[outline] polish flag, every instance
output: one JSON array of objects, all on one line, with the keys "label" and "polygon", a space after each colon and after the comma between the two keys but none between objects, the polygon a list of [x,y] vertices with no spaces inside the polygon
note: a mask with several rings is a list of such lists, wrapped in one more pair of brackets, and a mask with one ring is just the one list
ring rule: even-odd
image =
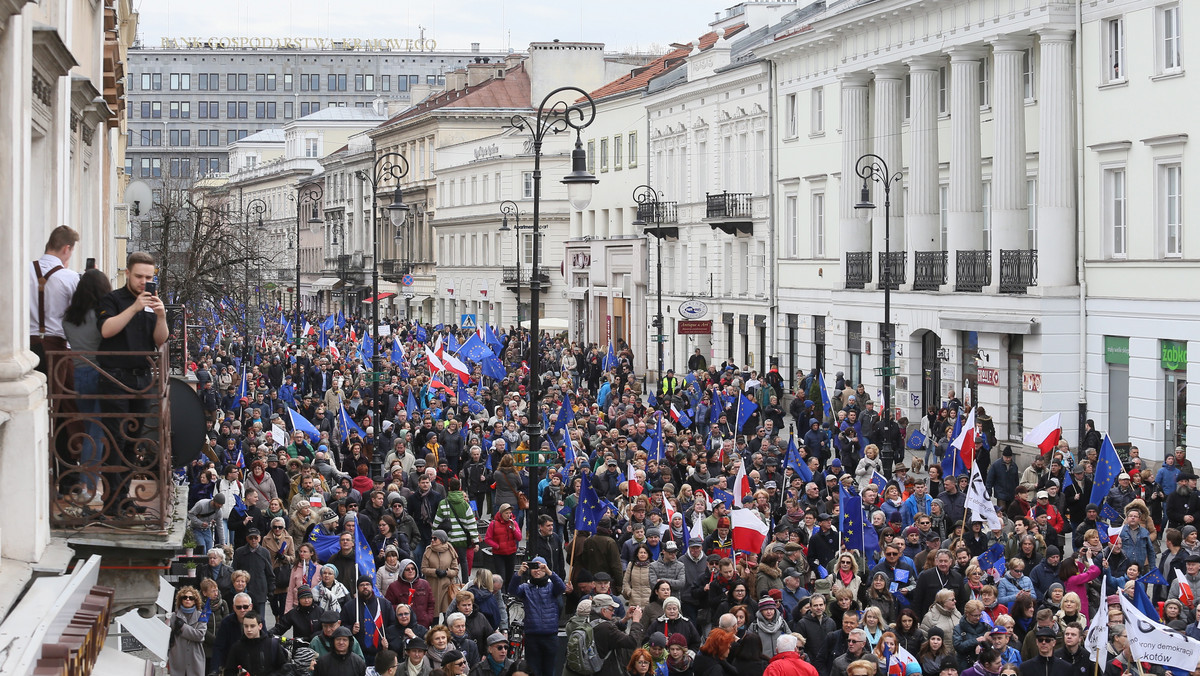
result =
[{"label": "polish flag", "polygon": [[313,326],[307,320],[304,326],[302,335],[306,336],[315,335],[315,330]]},{"label": "polish flag", "polygon": [[436,389],[440,389],[444,390],[449,393],[453,393],[453,390],[445,385],[441,380],[436,377],[432,377],[429,382],[429,386]]},{"label": "polish flag", "polygon": [[1061,423],[1061,413],[1055,413],[1032,429],[1024,438],[1024,443],[1038,447],[1042,454],[1050,453],[1056,446],[1062,436]]},{"label": "polish flag", "polygon": [[975,408],[972,408],[958,435],[954,440],[951,445],[958,450],[965,469],[969,471],[972,467],[972,463],[975,452],[976,427]]},{"label": "polish flag", "polygon": [[331,342],[328,347],[330,354],[334,360],[340,359],[340,352],[336,345]]},{"label": "polish flag", "polygon": [[432,351],[440,360],[444,353],[442,342],[442,336],[439,334]]},{"label": "polish flag", "polygon": [[445,369],[457,375],[464,385],[469,382],[470,374],[470,370],[465,364],[452,354],[445,352],[442,356],[442,361]]},{"label": "polish flag", "polygon": [[631,499],[644,493],[642,486],[637,482],[635,473],[636,471],[632,463],[627,463],[627,470],[626,477],[628,485],[628,494]]},{"label": "polish flag", "polygon": [[751,492],[750,483],[744,465],[744,461],[739,458],[738,470],[733,483],[733,487],[732,491],[734,495],[735,509],[741,507],[744,497]]},{"label": "polish flag", "polygon": [[350,330],[349,337],[349,341],[357,343],[356,330],[352,327]]},{"label": "polish flag", "polygon": [[425,353],[428,361],[430,374],[437,373],[445,370],[445,366],[435,353],[425,346]]},{"label": "polish flag", "polygon": [[730,512],[730,518],[732,529],[732,546],[734,550],[759,553],[768,534],[768,527],[752,510],[744,509],[735,509]]}]

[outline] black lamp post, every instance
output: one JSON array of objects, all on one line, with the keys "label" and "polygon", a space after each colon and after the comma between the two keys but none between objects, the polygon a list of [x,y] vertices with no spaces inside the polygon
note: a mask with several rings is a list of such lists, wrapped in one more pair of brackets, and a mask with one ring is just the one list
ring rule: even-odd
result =
[{"label": "black lamp post", "polygon": [[[504,200],[500,206],[500,213],[504,216],[499,232],[506,232],[513,231],[515,235],[514,260],[515,268],[515,293],[517,300],[517,325],[521,323],[521,270],[520,257],[522,245],[520,232],[525,229],[531,229],[532,226],[521,226],[520,221],[520,213],[518,205],[513,200]],[[514,226],[509,226],[509,216],[514,217]],[[536,238],[538,233],[533,233]]]},{"label": "black lamp post", "polygon": [[373,252],[372,267],[372,336],[374,344],[371,357],[373,373],[371,377],[374,408],[372,415],[372,422],[377,431],[382,431],[383,408],[379,395],[379,381],[381,370],[381,356],[379,342],[379,234],[375,226],[376,210],[374,203],[379,185],[390,178],[396,182],[391,202],[387,209],[390,221],[397,231],[403,226],[407,218],[409,207],[403,203],[400,182],[408,172],[409,166],[407,159],[401,153],[386,153],[377,159],[370,174],[363,170],[356,171],[356,175],[359,180],[366,182],[371,186],[372,205],[371,214],[371,227]]},{"label": "black lamp post", "polygon": [[[244,237],[242,254],[244,261],[244,282],[246,286],[246,306],[250,305],[250,281],[249,258],[251,248],[250,218],[257,218],[256,230],[260,233],[264,231],[263,215],[267,210],[267,203],[262,198],[256,198],[249,201],[245,207]],[[249,318],[252,313],[246,312],[244,338],[246,345],[244,346],[245,358],[249,359],[252,355]]]},{"label": "black lamp post", "polygon": [[[541,166],[543,143],[546,135],[574,129],[576,134],[575,146],[571,154],[572,170],[561,180],[567,187],[569,202],[575,210],[584,210],[590,202],[593,187],[599,180],[587,170],[587,158],[581,139],[581,130],[593,122],[596,114],[594,101],[583,89],[567,85],[550,92],[536,108],[535,116],[531,119],[519,114],[512,117],[513,128],[528,130],[531,134],[534,159],[533,182],[533,238],[530,304],[530,321],[528,361],[529,365],[529,394],[527,434],[529,441],[529,472],[527,494],[533,497],[533,503],[527,513],[526,533],[531,539],[536,530],[538,504],[536,488],[540,479],[539,461],[541,440],[539,330],[539,307],[541,284],[539,272],[540,240],[536,235],[540,230]],[[582,98],[585,102],[570,104],[565,101],[569,98],[578,101]],[[532,547],[527,547],[526,556],[532,556]]]},{"label": "black lamp post", "polygon": [[656,268],[657,282],[657,314],[654,324],[656,331],[658,366],[657,376],[661,383],[665,369],[664,319],[662,297],[662,255],[661,246],[663,238],[662,223],[662,209],[660,201],[661,194],[653,188],[647,185],[640,185],[633,191],[633,197],[638,205],[638,211],[634,226],[644,228],[650,223],[646,218],[645,210],[649,208],[654,224],[654,229],[645,231],[656,238],[657,264]]},{"label": "black lamp post", "polygon": [[302,249],[300,243],[302,216],[303,210],[306,205],[313,209],[312,214],[307,221],[309,225],[318,225],[324,222],[316,208],[323,196],[323,187],[318,183],[300,184],[294,197],[296,204],[296,233],[295,308],[295,321],[293,325],[298,349],[303,343],[303,330],[300,324],[301,298],[300,294]]},{"label": "black lamp post", "polygon": [[[890,192],[893,184],[900,182],[901,172],[891,173],[884,159],[874,154],[865,154],[859,158],[856,164],[856,173],[863,181],[860,201],[855,205],[855,209],[874,209],[875,205],[871,201],[870,182],[881,183],[884,194],[884,222],[885,226],[884,245],[884,261],[881,279],[884,289],[884,323],[880,338],[883,348],[883,398],[886,421],[893,416],[891,397],[892,361],[894,346],[890,316],[891,305],[890,208]],[[890,475],[894,454],[891,442],[885,439],[882,456],[885,473]]]}]

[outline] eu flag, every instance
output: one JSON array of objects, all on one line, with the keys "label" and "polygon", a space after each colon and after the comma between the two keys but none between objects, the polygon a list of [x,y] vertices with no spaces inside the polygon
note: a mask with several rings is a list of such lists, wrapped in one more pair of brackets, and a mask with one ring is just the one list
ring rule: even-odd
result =
[{"label": "eu flag", "polygon": [[551,434],[556,435],[560,433],[566,426],[569,422],[575,419],[575,415],[570,400],[569,394],[564,394],[564,398],[557,415]]},{"label": "eu flag", "polygon": [[759,406],[743,394],[739,394],[739,398],[737,403],[736,420],[736,430],[739,434],[746,423],[757,410]]},{"label": "eu flag", "polygon": [[481,363],[483,359],[489,356],[494,356],[492,351],[476,333],[471,333],[467,340],[463,342],[458,354],[473,363]]},{"label": "eu flag", "polygon": [[370,579],[376,594],[380,592],[376,589],[374,555],[371,546],[366,540],[366,536],[362,529],[355,527],[355,561],[358,573],[356,581],[357,588],[357,580],[365,577]]},{"label": "eu flag", "polygon": [[428,339],[428,335],[424,327],[418,325],[414,331],[415,336],[418,341],[422,343],[426,343]]},{"label": "eu flag", "polygon": [[350,431],[356,431],[361,439],[366,437],[365,433],[353,420],[348,414],[343,405],[339,407],[338,421],[341,432],[341,437],[343,442],[347,441]]},{"label": "eu flag", "polygon": [[502,380],[507,376],[502,363],[495,355],[485,357],[482,361],[482,374],[494,380]]},{"label": "eu flag", "polygon": [[503,343],[496,334],[494,329],[489,325],[485,326],[484,341],[491,349],[493,353],[498,354],[503,348]]},{"label": "eu flag", "polygon": [[599,521],[603,517],[605,510],[595,490],[591,485],[590,473],[583,473],[581,477],[581,485],[579,499],[576,509],[575,529],[596,534]]},{"label": "eu flag", "polygon": [[1002,542],[994,544],[986,551],[978,557],[978,564],[981,570],[986,571],[990,569],[999,561],[1003,559],[1004,553],[1004,548]]},{"label": "eu flag", "polygon": [[1118,475],[1125,470],[1110,439],[1106,433],[1099,454],[1094,476],[1093,489],[1089,501],[1098,505],[1102,503],[1115,483]]},{"label": "eu flag", "polygon": [[320,433],[314,425],[292,408],[288,407],[289,415],[293,431],[299,430],[305,433],[314,444],[320,440]]},{"label": "eu flag", "polygon": [[466,407],[471,414],[477,414],[486,412],[486,408],[474,398],[459,384],[456,389],[456,395],[460,404]]},{"label": "eu flag", "polygon": [[818,372],[818,376],[820,393],[824,414],[825,417],[832,417],[833,415],[831,399],[828,394],[825,383],[825,378],[823,372]]},{"label": "eu flag", "polygon": [[416,414],[418,407],[416,400],[410,388],[405,406],[406,412],[410,417]]},{"label": "eu flag", "polygon": [[610,341],[607,354],[602,365],[602,370],[607,371],[611,371],[616,370],[618,363],[612,342]]},{"label": "eu flag", "polygon": [[320,532],[320,527],[313,528],[309,536],[309,541],[315,549],[317,556],[317,560],[323,563],[327,561],[340,550],[340,539],[338,534],[325,534]]},{"label": "eu flag", "polygon": [[1138,578],[1138,582],[1144,584],[1152,584],[1165,585],[1169,583],[1166,578],[1157,567],[1153,567],[1150,571]]},{"label": "eu flag", "polygon": [[861,496],[842,485],[840,489],[840,527],[842,544],[846,549],[862,551],[868,562],[873,560],[873,553],[879,550],[878,535],[874,528],[865,519]]},{"label": "eu flag", "polygon": [[785,468],[791,468],[803,481],[808,482],[812,481],[813,477],[811,469],[801,461],[794,435],[793,433],[789,439],[788,449],[785,460]]},{"label": "eu flag", "polygon": [[662,424],[662,412],[657,412],[657,421],[655,433],[655,440],[654,449],[651,454],[649,459],[655,460],[662,463],[665,455],[664,450],[664,442]]},{"label": "eu flag", "polygon": [[906,445],[908,449],[915,450],[923,448],[927,438],[920,430],[914,430],[908,440]]},{"label": "eu flag", "polygon": [[658,408],[658,401],[655,394],[652,390],[649,394],[647,401],[647,405],[652,408]]}]

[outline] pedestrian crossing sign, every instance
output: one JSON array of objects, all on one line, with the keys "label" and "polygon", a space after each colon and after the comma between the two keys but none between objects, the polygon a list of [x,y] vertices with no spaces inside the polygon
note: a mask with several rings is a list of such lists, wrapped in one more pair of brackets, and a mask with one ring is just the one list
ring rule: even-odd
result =
[{"label": "pedestrian crossing sign", "polygon": [[473,330],[477,328],[476,318],[476,314],[461,314],[460,328]]}]

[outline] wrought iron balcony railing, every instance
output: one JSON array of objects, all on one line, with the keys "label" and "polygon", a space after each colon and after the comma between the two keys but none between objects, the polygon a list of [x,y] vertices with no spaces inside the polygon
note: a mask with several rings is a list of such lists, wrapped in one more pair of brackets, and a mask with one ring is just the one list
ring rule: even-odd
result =
[{"label": "wrought iron balcony railing", "polygon": [[938,291],[947,281],[947,269],[948,251],[916,251],[915,256],[913,289],[917,291]]},{"label": "wrought iron balcony railing", "polygon": [[678,223],[677,201],[659,201],[639,204],[637,208],[637,219],[647,223],[646,228],[650,229],[657,224],[671,224]]},{"label": "wrought iron balcony railing", "polygon": [[900,285],[906,283],[906,266],[907,252],[903,251],[880,252],[878,257],[879,271],[879,288],[882,289],[889,285],[892,290],[898,289]]},{"label": "wrought iron balcony railing", "polygon": [[[168,349],[167,344],[151,352],[48,351],[50,432],[51,526],[58,528],[78,528],[102,521],[107,527],[136,528],[144,532],[164,532],[172,519],[173,494],[169,392]],[[79,391],[83,369],[94,370],[98,378],[98,394]],[[100,367],[117,355],[139,366],[120,370]]]},{"label": "wrought iron balcony railing", "polygon": [[956,281],[955,290],[959,292],[981,292],[983,288],[991,284],[992,275],[991,266],[991,250],[958,250],[957,254],[956,267]]},{"label": "wrought iron balcony railing", "polygon": [[740,218],[751,218],[752,211],[751,193],[735,193],[723,192],[715,194],[706,194],[706,218],[711,219]]},{"label": "wrought iron balcony railing", "polygon": [[[502,281],[505,283],[517,283],[526,284],[530,281],[532,268],[529,266],[523,266],[519,267],[504,267],[502,270]],[[550,283],[550,277],[545,268],[539,266],[538,271],[539,280],[544,284]]]},{"label": "wrought iron balcony railing", "polygon": [[846,252],[846,276],[845,289],[862,289],[872,281],[872,257],[870,251],[861,251],[857,252]]},{"label": "wrought iron balcony railing", "polygon": [[1029,287],[1037,285],[1037,250],[1001,250],[1000,254],[999,289],[1000,293],[1021,294],[1027,293]]}]

